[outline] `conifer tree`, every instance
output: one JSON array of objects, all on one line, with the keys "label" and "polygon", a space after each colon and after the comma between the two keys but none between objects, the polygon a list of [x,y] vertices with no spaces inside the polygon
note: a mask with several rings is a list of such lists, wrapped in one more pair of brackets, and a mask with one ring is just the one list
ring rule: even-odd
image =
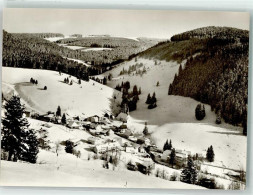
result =
[{"label": "conifer tree", "polygon": [[183,182],[191,184],[195,184],[195,183],[197,179],[197,172],[193,161],[191,157],[188,157],[188,160],[187,165],[183,170],[181,173],[180,181],[181,180]]},{"label": "conifer tree", "polygon": [[176,157],[175,149],[173,148],[171,152],[169,158],[170,156],[169,160],[169,164],[173,165],[172,166],[172,169],[175,164],[176,160],[175,156]]},{"label": "conifer tree", "polygon": [[171,139],[168,145],[168,150],[171,150],[172,148],[172,142]]},{"label": "conifer tree", "polygon": [[151,100],[150,92],[147,97],[146,104],[150,104]]},{"label": "conifer tree", "polygon": [[107,78],[105,76],[103,79],[103,84],[106,85],[107,83]]},{"label": "conifer tree", "polygon": [[172,93],[172,84],[169,85],[168,95],[171,95]]},{"label": "conifer tree", "polygon": [[214,160],[214,156],[215,156],[212,145],[209,147],[208,147],[206,155],[206,159],[210,162],[213,162]]},{"label": "conifer tree", "polygon": [[24,142],[26,143],[26,147],[21,151],[20,159],[31,163],[36,163],[37,157],[38,152],[39,154],[39,143],[35,134],[33,130],[30,130],[26,132],[26,136]]},{"label": "conifer tree", "polygon": [[157,102],[156,97],[156,96],[155,92],[154,92],[151,99],[151,103],[149,104],[153,104]]},{"label": "conifer tree", "polygon": [[56,116],[61,116],[61,110],[60,106],[57,107]]},{"label": "conifer tree", "polygon": [[30,148],[29,143],[26,143],[28,133],[26,132],[29,126],[27,119],[23,116],[25,111],[25,109],[24,105],[21,105],[20,101],[20,97],[16,96],[12,96],[10,100],[7,101],[4,107],[6,111],[5,112],[5,116],[2,121],[3,126],[2,133],[2,137],[1,148],[3,148],[9,154],[8,157],[8,161],[17,161],[21,156],[21,152],[26,150],[28,145]]},{"label": "conifer tree", "polygon": [[147,126],[147,122],[145,122],[145,126],[143,132],[143,133],[145,136],[149,134]]},{"label": "conifer tree", "polygon": [[201,104],[198,104],[195,110],[195,116],[197,120],[201,120],[204,119],[205,115],[206,117],[205,110],[204,104],[202,107]]},{"label": "conifer tree", "polygon": [[138,95],[139,93],[136,85],[134,85],[133,90],[133,95]]},{"label": "conifer tree", "polygon": [[66,116],[64,112],[61,119],[62,124],[66,124]]},{"label": "conifer tree", "polygon": [[163,147],[163,151],[169,150],[168,149],[168,144],[169,146],[168,141],[168,139],[167,139]]},{"label": "conifer tree", "polygon": [[73,153],[74,143],[72,141],[68,140],[67,139],[65,149],[66,153],[71,153],[72,154]]}]

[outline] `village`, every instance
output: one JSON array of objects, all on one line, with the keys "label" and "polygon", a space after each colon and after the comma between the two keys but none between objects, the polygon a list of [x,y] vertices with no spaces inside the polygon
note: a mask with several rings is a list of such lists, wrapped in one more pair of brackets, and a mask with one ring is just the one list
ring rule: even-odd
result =
[{"label": "village", "polygon": [[[66,115],[66,122],[62,123],[62,117],[51,111],[43,115],[39,114],[27,109],[24,116],[45,122],[44,127],[51,127],[50,123],[65,125],[70,131],[81,130],[86,131],[90,135],[87,139],[83,141],[89,144],[90,149],[94,154],[95,158],[100,158],[106,161],[113,161],[109,158],[118,158],[118,160],[124,156],[126,167],[128,170],[137,171],[137,170],[144,174],[150,174],[151,169],[154,169],[156,163],[158,164],[178,170],[185,167],[189,156],[193,157],[195,164],[200,171],[201,162],[205,159],[202,153],[193,154],[189,151],[180,149],[175,149],[175,163],[171,165],[169,162],[172,149],[160,150],[154,143],[151,137],[148,133],[144,134],[136,133],[127,127],[127,123],[128,117],[128,113],[122,112],[115,117],[107,113],[105,113],[103,117],[96,115],[88,117],[75,116],[73,117]],[[39,137],[40,146],[45,149],[47,148],[43,136]],[[39,131],[41,135],[46,134],[42,127]],[[147,130],[147,122],[143,128]],[[78,144],[73,143],[73,147]]]}]

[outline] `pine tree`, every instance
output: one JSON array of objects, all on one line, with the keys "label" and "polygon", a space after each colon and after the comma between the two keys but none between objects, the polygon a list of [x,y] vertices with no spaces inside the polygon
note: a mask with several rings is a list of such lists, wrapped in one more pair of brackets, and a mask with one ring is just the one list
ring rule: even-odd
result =
[{"label": "pine tree", "polygon": [[66,116],[64,112],[61,119],[62,124],[66,124]]},{"label": "pine tree", "polygon": [[150,92],[147,97],[147,99],[145,103],[148,104],[150,104],[151,100]]},{"label": "pine tree", "polygon": [[47,90],[47,86],[44,86],[44,90]]},{"label": "pine tree", "polygon": [[205,118],[206,115],[205,110],[205,106],[203,104],[201,112],[203,118]]},{"label": "pine tree", "polygon": [[133,95],[138,95],[139,93],[136,85],[134,85],[133,90]]},{"label": "pine tree", "polygon": [[145,136],[149,134],[147,126],[147,122],[145,122],[145,126],[143,132],[143,133]]},{"label": "pine tree", "polygon": [[57,107],[56,116],[61,116],[61,110],[60,106]]},{"label": "pine tree", "polygon": [[175,149],[173,148],[170,154],[169,163],[170,165],[171,163],[172,167],[175,165],[176,160],[175,156],[176,157]]},{"label": "pine tree", "polygon": [[139,87],[139,96],[141,93],[141,87]]},{"label": "pine tree", "polygon": [[1,147],[9,154],[8,157],[8,161],[16,161],[20,159],[21,151],[25,149],[26,147],[24,141],[25,141],[26,133],[27,128],[28,129],[29,125],[27,119],[23,117],[25,110],[25,109],[24,105],[21,105],[20,101],[20,97],[16,96],[12,96],[10,100],[7,101],[4,107],[6,109],[5,114],[5,116],[2,121],[3,126],[2,133],[2,138]]},{"label": "pine tree", "polygon": [[163,151],[169,150],[168,149],[168,139],[167,139],[163,147]]},{"label": "pine tree", "polygon": [[188,158],[187,166],[185,167],[181,173],[181,178],[179,179],[183,182],[191,184],[195,184],[195,183],[197,179],[197,172],[193,161],[191,157]]},{"label": "pine tree", "polygon": [[68,140],[67,139],[65,149],[66,153],[71,153],[72,154],[73,153],[74,143],[72,141]]},{"label": "pine tree", "polygon": [[160,85],[159,82],[158,80],[156,86],[158,87]]},{"label": "pine tree", "polygon": [[156,96],[155,92],[154,92],[151,99],[151,103],[149,104],[155,104],[157,102],[156,97]]},{"label": "pine tree", "polygon": [[81,79],[79,79],[78,82],[79,86],[81,83]]},{"label": "pine tree", "polygon": [[169,85],[168,95],[171,95],[172,93],[172,84]]},{"label": "pine tree", "polygon": [[37,157],[38,152],[39,154],[39,143],[35,134],[33,130],[28,130],[30,131],[26,132],[26,139],[23,141],[26,143],[26,147],[21,151],[20,159],[24,161],[26,161],[32,163],[36,163]]},{"label": "pine tree", "polygon": [[168,148],[166,149],[171,150],[172,148],[172,142],[171,139],[168,145]]},{"label": "pine tree", "polygon": [[204,104],[202,107],[201,104],[198,104],[196,107],[195,112],[195,116],[197,120],[201,120],[204,119],[204,118],[206,114],[205,113],[205,109]]},{"label": "pine tree", "polygon": [[107,78],[105,76],[103,79],[103,84],[106,85],[107,83]]},{"label": "pine tree", "polygon": [[212,145],[209,147],[208,147],[206,155],[206,159],[210,162],[213,162],[214,160],[214,156],[215,156]]}]

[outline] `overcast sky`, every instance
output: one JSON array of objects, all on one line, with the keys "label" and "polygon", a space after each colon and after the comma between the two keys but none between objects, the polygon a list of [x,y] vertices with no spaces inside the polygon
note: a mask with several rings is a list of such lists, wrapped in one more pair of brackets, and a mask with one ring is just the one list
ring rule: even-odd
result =
[{"label": "overcast sky", "polygon": [[146,37],[169,38],[175,34],[201,27],[208,26],[226,26],[249,30],[249,14],[244,12],[200,12],[180,11],[128,10],[120,10],[72,9],[33,9],[9,8],[4,10],[3,20],[3,28],[7,31],[13,33],[36,33],[47,32],[62,33],[66,35],[77,33],[84,35],[91,35],[108,34],[113,36],[132,37]]}]

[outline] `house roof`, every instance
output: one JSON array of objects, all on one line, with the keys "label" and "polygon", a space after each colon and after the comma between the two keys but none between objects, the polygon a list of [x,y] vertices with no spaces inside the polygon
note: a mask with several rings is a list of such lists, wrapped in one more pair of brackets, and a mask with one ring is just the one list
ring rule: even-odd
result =
[{"label": "house roof", "polygon": [[75,121],[71,121],[67,124],[70,126],[79,126]]}]

